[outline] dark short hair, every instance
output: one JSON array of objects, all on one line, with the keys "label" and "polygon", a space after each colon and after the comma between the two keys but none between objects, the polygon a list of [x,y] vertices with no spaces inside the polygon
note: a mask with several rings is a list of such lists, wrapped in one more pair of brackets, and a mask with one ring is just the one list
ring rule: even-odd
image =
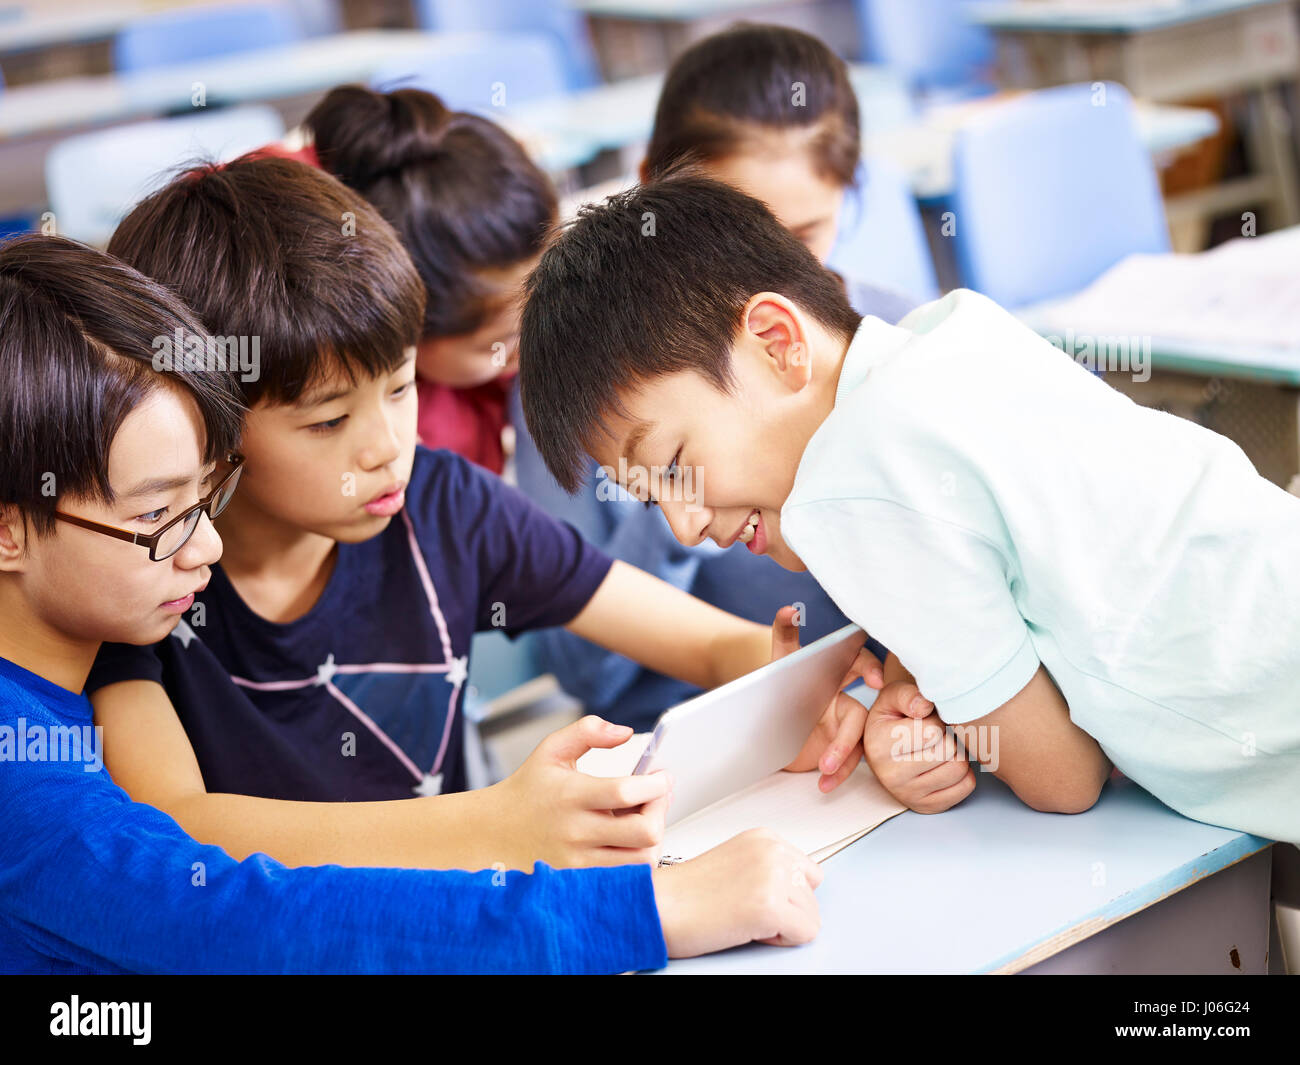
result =
[{"label": "dark short hair", "polygon": [[852,185],[860,154],[859,106],[844,62],[816,37],[782,26],[742,23],[698,42],[682,53],[670,68],[660,96],[646,158],[648,176],[661,177],[683,161],[711,162],[734,154],[757,129],[816,129],[816,135],[809,146],[816,173],[843,186]]},{"label": "dark short hair", "polygon": [[66,495],[114,501],[108,470],[111,445],[125,417],[156,389],[171,383],[194,399],[205,427],[204,455],[209,463],[237,446],[243,415],[230,377],[180,365],[162,372],[154,368],[159,338],[203,336],[198,317],[167,289],[99,250],[56,236],[28,235],[0,244],[0,479],[0,503],[18,507],[40,535],[50,532],[59,500]]},{"label": "dark short hair", "polygon": [[696,371],[723,392],[732,389],[731,348],[740,329],[743,307],[754,294],[768,290],[784,295],[838,337],[850,339],[862,320],[848,302],[842,283],[758,201],[720,182],[686,173],[611,196],[602,204],[586,205],[546,251],[528,281],[520,344],[520,392],[527,425],[552,476],[571,494],[582,484],[585,459],[599,433],[608,435],[609,413],[624,414],[619,391],[679,371]]},{"label": "dark short hair", "polygon": [[391,372],[404,362],[406,350],[419,341],[425,294],[415,269],[392,227],[364,199],[321,170],[301,162],[254,153],[224,165],[203,167],[183,174],[142,201],[121,223],[109,243],[109,251],[179,293],[217,335],[258,337],[261,362],[257,379],[238,382],[246,403],[292,403],[330,371],[340,370],[352,381]]},{"label": "dark short hair", "polygon": [[549,180],[514,139],[492,121],[471,113],[450,111],[436,95],[410,87],[385,93],[352,84],[332,90],[309,114],[304,124],[311,132],[321,165],[374,204],[400,235],[428,292],[423,328],[425,336],[455,336],[473,332],[487,319],[489,289],[476,274],[481,270],[507,268],[536,257],[557,215],[556,195]]}]

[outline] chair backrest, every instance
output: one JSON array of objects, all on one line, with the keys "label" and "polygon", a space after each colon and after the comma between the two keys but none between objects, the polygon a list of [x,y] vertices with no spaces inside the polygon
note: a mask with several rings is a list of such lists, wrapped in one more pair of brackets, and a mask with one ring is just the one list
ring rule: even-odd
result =
[{"label": "chair backrest", "polygon": [[113,48],[114,67],[118,72],[130,72],[293,43],[303,38],[303,31],[292,11],[279,4],[234,4],[229,6],[182,8],[160,12],[132,23],[117,35]]},{"label": "chair backrest", "polygon": [[538,34],[548,37],[562,58],[566,87],[575,90],[594,86],[602,80],[595,50],[583,15],[561,0],[528,0],[527,4],[515,0],[415,0],[416,19],[422,28],[442,32],[481,32]]},{"label": "chair backrest", "polygon": [[994,106],[958,131],[954,148],[954,219],[957,256],[964,283],[1010,308],[1078,291],[1129,253],[1168,251],[1169,237],[1158,182],[1150,156],[1140,137],[1132,98],[1121,85],[1101,83],[1058,87],[1029,94]]},{"label": "chair backrest", "polygon": [[849,278],[893,289],[918,301],[927,301],[939,295],[936,275],[919,209],[904,173],[890,161],[882,158],[869,158],[859,165],[856,185],[846,192],[835,243],[827,262],[828,266]]},{"label": "chair backrest", "polygon": [[474,634],[471,645],[469,682],[474,686],[476,698],[481,702],[489,702],[541,675],[542,671],[537,661],[535,639],[531,633],[523,633],[511,640],[503,630],[488,630]]},{"label": "chair backrest", "polygon": [[566,87],[562,63],[554,43],[546,36],[533,34],[482,34],[434,44],[419,56],[396,60],[373,73],[370,84],[380,91],[412,86],[437,94],[452,110],[469,110],[491,115],[526,102],[564,94]]},{"label": "chair backrest", "polygon": [[964,10],[972,0],[855,0],[864,53],[869,60],[897,69],[918,89],[950,88],[980,81],[993,62],[995,50],[993,37],[985,28],[971,21]]},{"label": "chair backrest", "polygon": [[120,219],[143,197],[167,181],[177,167],[192,161],[227,161],[246,152],[279,140],[285,134],[282,118],[272,107],[257,105],[132,124],[70,137],[53,146],[46,159],[46,188],[58,233],[93,244],[105,245]]},{"label": "chair backrest", "polygon": [[35,220],[25,215],[0,216],[0,243],[14,236],[35,231],[36,226]]}]

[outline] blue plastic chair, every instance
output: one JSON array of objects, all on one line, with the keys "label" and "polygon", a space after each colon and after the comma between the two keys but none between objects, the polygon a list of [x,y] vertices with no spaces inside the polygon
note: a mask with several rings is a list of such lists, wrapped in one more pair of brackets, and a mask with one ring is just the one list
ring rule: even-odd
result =
[{"label": "blue plastic chair", "polygon": [[416,19],[422,28],[442,32],[487,32],[536,34],[548,37],[563,59],[566,89],[576,90],[598,85],[602,80],[596,54],[583,15],[560,0],[530,0],[526,4],[515,0],[415,0]]},{"label": "blue plastic chair", "polygon": [[562,61],[553,42],[545,36],[533,34],[482,35],[478,37],[437,43],[419,57],[398,59],[376,71],[370,80],[373,87],[382,91],[411,86],[437,94],[452,110],[468,110],[492,115],[529,101],[562,95],[567,91]]},{"label": "blue plastic chair", "polygon": [[471,647],[470,672],[463,702],[466,770],[470,788],[486,786],[502,779],[514,766],[499,764],[497,745],[522,728],[525,735],[535,732],[537,720],[549,718],[548,732],[578,717],[582,707],[552,681],[527,688],[522,687],[543,675],[536,655],[535,632],[525,632],[512,641],[502,630],[476,632]]},{"label": "blue plastic chair", "polygon": [[893,289],[920,302],[936,298],[939,293],[935,269],[930,253],[920,212],[905,175],[892,163],[882,158],[873,158],[859,164],[856,185],[847,191],[841,213],[836,240],[827,262],[831,269],[849,278]]},{"label": "blue plastic chair", "polygon": [[16,215],[0,218],[0,243],[12,237],[35,231],[36,223],[34,219],[25,215]]},{"label": "blue plastic chair", "polygon": [[162,12],[133,22],[116,37],[113,48],[115,70],[122,72],[132,72],[230,54],[290,44],[303,39],[304,33],[293,12],[284,6],[272,4],[261,5],[239,4],[230,6],[184,8]]},{"label": "blue plastic chair", "polygon": [[1129,253],[1169,251],[1170,243],[1157,177],[1149,154],[1140,138],[1132,99],[1122,86],[1106,83],[1051,88],[1006,102],[959,131],[954,148],[954,207],[957,257],[964,283],[1011,309],[1077,291]]},{"label": "blue plastic chair", "polygon": [[917,90],[963,90],[968,93],[990,91],[993,87],[987,75],[995,56],[994,40],[989,31],[969,19],[963,10],[972,0],[855,0],[863,43],[863,53],[869,60],[899,70]]},{"label": "blue plastic chair", "polygon": [[196,160],[225,161],[283,138],[283,120],[273,107],[258,105],[195,113],[189,116],[135,123],[70,137],[53,146],[46,159],[46,189],[58,233],[96,245],[106,244],[117,224],[137,201],[167,180],[177,167]]}]

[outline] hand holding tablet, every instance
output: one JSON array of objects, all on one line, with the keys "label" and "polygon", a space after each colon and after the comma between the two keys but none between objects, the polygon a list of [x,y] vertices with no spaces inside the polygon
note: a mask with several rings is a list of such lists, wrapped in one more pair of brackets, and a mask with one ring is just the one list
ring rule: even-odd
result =
[{"label": "hand holding tablet", "polygon": [[851,624],[746,675],[666,711],[658,721],[649,744],[635,771],[638,775],[668,768],[676,782],[667,822],[673,824],[708,805],[794,763],[812,742],[810,735],[826,715],[831,699],[852,676],[866,633]]}]

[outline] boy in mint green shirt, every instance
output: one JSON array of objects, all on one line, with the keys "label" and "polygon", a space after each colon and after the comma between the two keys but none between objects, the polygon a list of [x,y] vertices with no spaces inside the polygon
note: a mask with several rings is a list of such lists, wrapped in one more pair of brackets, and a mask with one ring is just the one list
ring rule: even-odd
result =
[{"label": "boy in mint green shirt", "polygon": [[[1191,817],[1283,840],[1300,840],[1300,501],[1259,477],[1236,444],[1193,424],[1130,402],[982,296],[962,290],[912,312],[896,327],[854,314],[836,285],[760,204],[716,183],[687,174],[588,208],[547,254],[531,280],[521,342],[521,390],[529,428],[557,481],[572,490],[586,452],[662,509],[682,543],[742,544],[788,568],[809,569],[845,613],[891,649],[886,680],[918,688],[911,714],[961,728],[966,749],[1036,808],[1076,812],[1093,804],[1113,764],[1172,807]],[[950,729],[935,761],[913,751],[893,709],[870,715],[864,740],[870,763],[887,788],[917,810],[942,810],[969,794],[975,779]],[[641,235],[646,215],[656,219],[653,236]],[[895,690],[882,706],[905,705]]]}]

